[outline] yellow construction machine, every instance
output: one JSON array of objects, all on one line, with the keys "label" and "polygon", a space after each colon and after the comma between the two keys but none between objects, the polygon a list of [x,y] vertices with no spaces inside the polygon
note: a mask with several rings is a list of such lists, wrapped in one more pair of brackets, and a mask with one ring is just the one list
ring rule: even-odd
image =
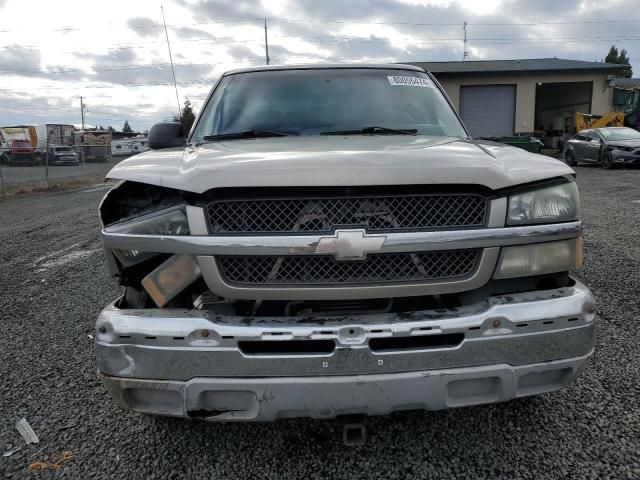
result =
[{"label": "yellow construction machine", "polygon": [[579,131],[592,128],[615,127],[620,127],[624,126],[624,122],[625,116],[624,112],[610,112],[600,115],[587,114],[576,112],[575,117],[575,123],[576,131]]}]

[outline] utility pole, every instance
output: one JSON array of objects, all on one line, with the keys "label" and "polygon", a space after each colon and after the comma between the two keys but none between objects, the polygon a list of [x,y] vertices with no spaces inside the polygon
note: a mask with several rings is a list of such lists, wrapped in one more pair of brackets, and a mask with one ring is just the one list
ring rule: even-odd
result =
[{"label": "utility pole", "polygon": [[178,109],[178,113],[179,113],[178,117],[181,121],[182,114],[181,113],[181,109],[176,80],[174,65],[172,60],[172,56],[168,34],[164,13],[163,7],[161,6],[162,15],[164,28],[170,61],[172,72],[173,80],[175,91]]},{"label": "utility pole", "polygon": [[83,102],[84,97],[80,95],[81,118],[81,122],[82,128],[83,131],[85,128],[85,106]]},{"label": "utility pole", "polygon": [[468,55],[467,46],[467,25],[468,25],[467,21],[464,21],[463,28],[464,34],[464,38],[463,57],[463,61],[467,60]]},{"label": "utility pole", "polygon": [[265,16],[264,22],[265,40],[265,53],[266,65],[269,65],[270,63],[268,47],[268,37],[267,24],[267,20]]}]

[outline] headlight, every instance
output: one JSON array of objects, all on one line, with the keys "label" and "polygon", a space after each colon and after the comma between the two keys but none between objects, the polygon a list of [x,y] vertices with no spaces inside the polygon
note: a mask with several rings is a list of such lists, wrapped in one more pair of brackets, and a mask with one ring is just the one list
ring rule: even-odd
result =
[{"label": "headlight", "polygon": [[[133,234],[160,235],[190,235],[187,217],[183,206],[177,206],[144,215],[134,219],[105,227],[105,231],[110,233]],[[124,266],[129,266],[151,258],[158,254],[154,252],[146,252],[135,250],[114,250],[113,253]]]},{"label": "headlight", "polygon": [[509,203],[507,225],[537,224],[569,221],[578,219],[580,206],[578,190],[574,181],[539,189],[509,197]]}]

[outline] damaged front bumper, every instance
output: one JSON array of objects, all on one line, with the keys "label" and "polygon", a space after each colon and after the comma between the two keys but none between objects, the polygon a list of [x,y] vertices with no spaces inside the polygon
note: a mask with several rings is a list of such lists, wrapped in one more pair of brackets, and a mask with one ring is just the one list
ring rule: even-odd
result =
[{"label": "damaged front bumper", "polygon": [[272,420],[284,417],[328,418],[344,414],[382,414],[409,409],[435,409],[495,402],[560,389],[575,378],[593,351],[596,307],[588,289],[577,281],[573,286],[552,290],[497,296],[467,307],[414,312],[319,318],[291,317],[226,317],[208,311],[163,309],[123,310],[111,305],[102,312],[97,322],[96,345],[98,370],[110,393],[124,406],[140,412],[215,420]]}]

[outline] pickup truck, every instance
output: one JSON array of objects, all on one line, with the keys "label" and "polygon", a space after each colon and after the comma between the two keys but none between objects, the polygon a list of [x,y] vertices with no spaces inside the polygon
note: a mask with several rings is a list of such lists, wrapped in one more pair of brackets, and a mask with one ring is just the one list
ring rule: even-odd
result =
[{"label": "pickup truck", "polygon": [[104,309],[97,319],[95,341],[98,373],[112,396],[124,407],[143,413],[221,421],[273,420],[286,417],[328,418],[346,415],[382,415],[401,410],[431,410],[493,403],[563,389],[578,376],[593,352],[596,317],[594,300],[588,288],[571,275],[582,263],[582,227],[575,172],[564,162],[505,145],[471,139],[446,94],[432,75],[412,65],[337,65],[247,68],[224,73],[211,90],[190,132],[183,132],[179,123],[156,124],[149,133],[149,151],[121,161],[107,176],[118,181],[99,205],[107,266],[123,287],[122,295]]}]

